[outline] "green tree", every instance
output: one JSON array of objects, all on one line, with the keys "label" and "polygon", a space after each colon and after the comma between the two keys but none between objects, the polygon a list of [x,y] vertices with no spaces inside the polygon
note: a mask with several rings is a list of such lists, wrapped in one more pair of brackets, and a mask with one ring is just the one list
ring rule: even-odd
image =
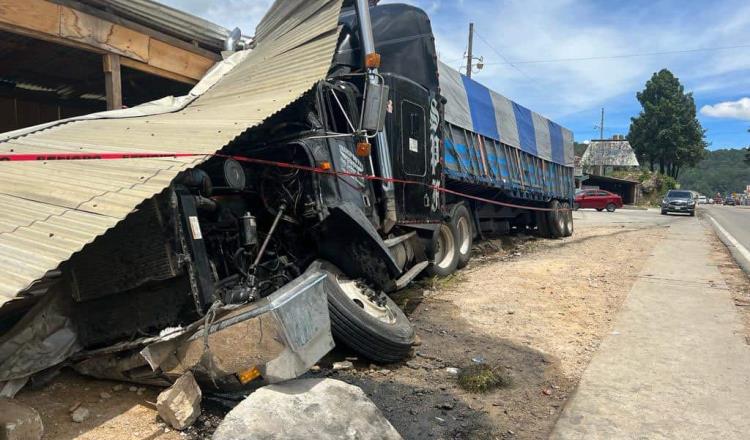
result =
[{"label": "green tree", "polygon": [[628,139],[642,164],[647,163],[652,172],[658,167],[661,173],[677,178],[682,168],[694,166],[705,157],[707,144],[704,138],[705,132],[697,119],[695,103],[691,93],[686,93],[678,78],[666,69],[662,69],[648,80],[643,91],[637,93],[637,98],[643,109],[637,117],[632,118]]},{"label": "green tree", "polygon": [[[750,166],[750,148],[749,146],[746,150],[745,160],[744,158],[744,160],[746,164]],[[750,129],[748,129],[748,132],[750,132]]]}]

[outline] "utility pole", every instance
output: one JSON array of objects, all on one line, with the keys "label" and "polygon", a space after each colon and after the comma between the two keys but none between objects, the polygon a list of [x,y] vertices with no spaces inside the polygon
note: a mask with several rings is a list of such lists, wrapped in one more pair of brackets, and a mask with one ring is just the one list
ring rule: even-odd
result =
[{"label": "utility pole", "polygon": [[600,128],[600,140],[604,140],[604,108],[602,108],[601,111],[601,120],[599,128]]},{"label": "utility pole", "polygon": [[473,42],[474,26],[473,22],[469,24],[469,37],[468,41],[467,60],[467,77],[471,78],[472,73],[473,53]]}]

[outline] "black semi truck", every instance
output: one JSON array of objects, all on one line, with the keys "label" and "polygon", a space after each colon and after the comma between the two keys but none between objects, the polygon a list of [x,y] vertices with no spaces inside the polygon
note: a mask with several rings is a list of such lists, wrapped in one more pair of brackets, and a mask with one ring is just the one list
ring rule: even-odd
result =
[{"label": "black semi truck", "polygon": [[573,234],[570,208],[574,196],[572,133],[438,62],[430,21],[424,10],[396,3],[369,7],[367,0],[356,0],[341,11],[339,43],[327,78],[289,107],[236,140],[205,163],[180,175],[165,193],[144,203],[136,213],[60,268],[75,301],[69,311],[81,350],[73,359],[79,371],[98,376],[161,384],[189,369],[225,386],[246,383],[260,376],[272,382],[300,375],[333,347],[331,336],[373,361],[392,362],[407,357],[416,337],[408,319],[388,295],[420,276],[447,276],[470,261],[473,242],[487,234],[527,228],[552,239]]}]

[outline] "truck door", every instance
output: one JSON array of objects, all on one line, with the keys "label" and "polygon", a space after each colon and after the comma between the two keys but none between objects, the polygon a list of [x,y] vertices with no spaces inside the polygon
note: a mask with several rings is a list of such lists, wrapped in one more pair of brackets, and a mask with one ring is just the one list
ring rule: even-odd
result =
[{"label": "truck door", "polygon": [[426,89],[407,79],[390,77],[392,112],[389,116],[389,133],[394,178],[415,182],[419,184],[410,184],[396,183],[395,187],[399,222],[427,222],[439,218],[439,195],[427,185],[439,183],[439,139],[437,135],[437,117],[433,118],[432,100]]}]

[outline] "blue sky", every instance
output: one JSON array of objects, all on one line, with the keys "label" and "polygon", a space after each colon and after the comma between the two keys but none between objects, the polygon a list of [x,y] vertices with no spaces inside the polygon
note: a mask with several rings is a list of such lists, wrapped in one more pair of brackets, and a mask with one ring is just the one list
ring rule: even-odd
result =
[{"label": "blue sky", "polygon": [[[420,7],[430,13],[441,59],[456,68],[461,67],[470,20],[476,25],[475,54],[484,57],[486,68],[473,76],[491,88],[573,130],[578,141],[596,138],[601,108],[605,107],[605,135],[627,134],[630,118],[641,110],[635,96],[652,74],[662,68],[669,68],[694,95],[700,119],[712,148],[738,148],[750,145],[750,39],[750,2],[745,0],[701,1],[677,0],[584,1],[575,0],[400,0]],[[272,0],[161,0],[167,4],[185,10],[230,28],[238,25],[247,34],[252,35],[254,27]]]}]

